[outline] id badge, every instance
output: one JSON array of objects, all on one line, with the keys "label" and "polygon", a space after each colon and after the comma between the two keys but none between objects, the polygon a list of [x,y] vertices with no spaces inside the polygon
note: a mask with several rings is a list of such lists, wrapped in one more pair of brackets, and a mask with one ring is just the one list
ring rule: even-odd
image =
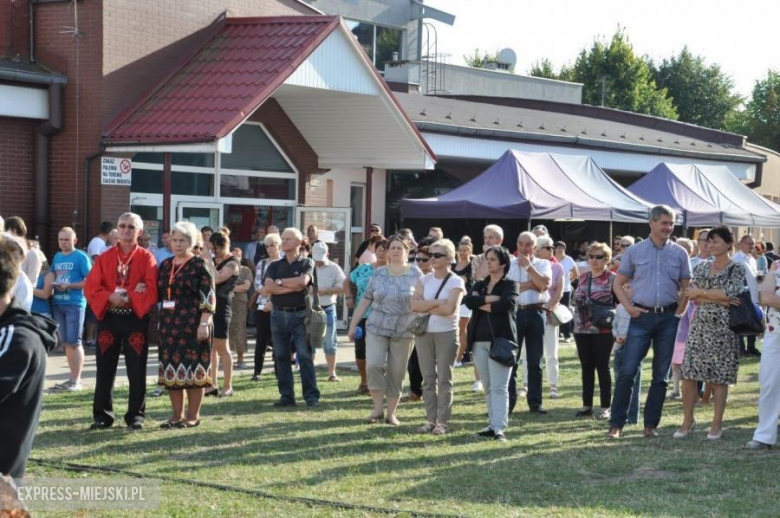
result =
[{"label": "id badge", "polygon": [[123,297],[125,297],[127,296],[127,292],[124,288],[120,287],[116,287],[114,293],[118,294]]},{"label": "id badge", "polygon": [[163,309],[167,309],[170,310],[175,309],[175,301],[173,300],[164,300],[162,305]]}]

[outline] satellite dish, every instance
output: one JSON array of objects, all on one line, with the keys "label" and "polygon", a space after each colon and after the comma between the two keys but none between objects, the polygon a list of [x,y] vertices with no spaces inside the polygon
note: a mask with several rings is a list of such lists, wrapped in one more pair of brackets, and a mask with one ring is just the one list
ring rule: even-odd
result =
[{"label": "satellite dish", "polygon": [[507,69],[512,69],[516,66],[517,60],[516,53],[512,49],[508,48],[503,48],[498,54],[498,63],[505,64]]}]

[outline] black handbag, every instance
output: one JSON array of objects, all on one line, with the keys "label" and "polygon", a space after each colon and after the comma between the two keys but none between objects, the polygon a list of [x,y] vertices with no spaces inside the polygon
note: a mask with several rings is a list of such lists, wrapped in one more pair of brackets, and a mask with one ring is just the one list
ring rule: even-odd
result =
[{"label": "black handbag", "polygon": [[588,299],[588,304],[590,309],[592,325],[600,329],[611,328],[616,315],[616,310],[613,304],[613,297],[610,289],[610,303],[603,303],[595,301],[592,297],[591,289],[592,287],[592,274],[588,273],[588,287],[587,291]]},{"label": "black handbag", "polygon": [[489,312],[481,316],[487,318],[491,334],[492,340],[491,346],[489,354],[489,358],[507,367],[513,367],[516,363],[517,353],[519,349],[519,346],[510,340],[502,337],[495,338]]},{"label": "black handbag", "polygon": [[[746,287],[737,297],[741,303],[736,306],[729,306],[729,327],[735,334],[746,336],[758,335],[764,332],[764,321],[763,317],[758,311],[749,291]],[[734,264],[729,269],[729,278],[731,275]]]}]

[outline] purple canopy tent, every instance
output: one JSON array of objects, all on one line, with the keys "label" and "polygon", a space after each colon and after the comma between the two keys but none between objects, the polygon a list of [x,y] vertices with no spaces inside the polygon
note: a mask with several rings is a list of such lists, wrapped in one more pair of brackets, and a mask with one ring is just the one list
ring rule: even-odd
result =
[{"label": "purple canopy tent", "polygon": [[576,219],[598,221],[647,222],[650,205],[628,192],[612,180],[588,157],[575,157],[542,153],[526,153],[508,150],[495,163],[479,176],[458,188],[439,197],[422,199],[403,199],[401,209],[404,218],[474,218],[497,219]]}]

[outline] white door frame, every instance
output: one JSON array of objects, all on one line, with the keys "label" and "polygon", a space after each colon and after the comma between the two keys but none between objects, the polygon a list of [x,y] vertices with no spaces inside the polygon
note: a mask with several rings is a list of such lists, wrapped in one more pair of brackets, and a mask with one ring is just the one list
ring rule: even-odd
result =
[{"label": "white door frame", "polygon": [[171,195],[171,220],[172,224],[182,220],[182,208],[197,208],[218,209],[219,213],[218,219],[220,226],[224,224],[224,205],[222,202],[204,201],[202,197],[191,196]]}]

